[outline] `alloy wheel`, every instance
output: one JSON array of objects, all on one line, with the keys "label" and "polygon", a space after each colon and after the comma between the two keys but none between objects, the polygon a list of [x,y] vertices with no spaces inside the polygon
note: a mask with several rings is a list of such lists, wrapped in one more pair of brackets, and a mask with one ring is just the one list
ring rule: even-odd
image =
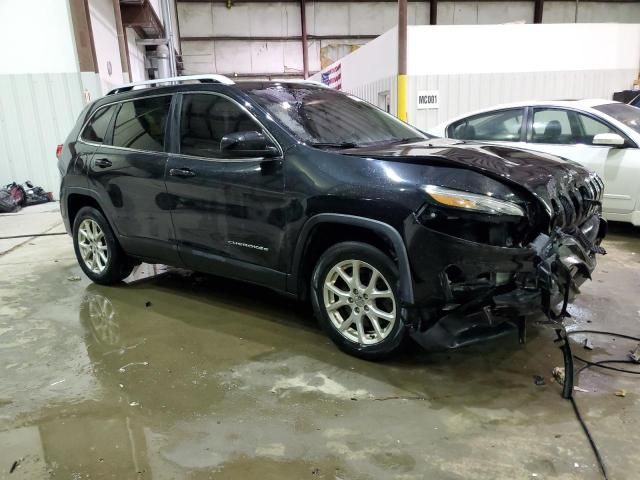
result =
[{"label": "alloy wheel", "polygon": [[82,221],[78,229],[78,245],[81,257],[87,268],[89,268],[93,273],[100,274],[104,271],[107,265],[109,257],[109,253],[104,232],[95,220],[88,218]]},{"label": "alloy wheel", "polygon": [[324,307],[333,325],[342,336],[351,341],[363,345],[373,345],[382,342],[391,332],[396,321],[396,302],[394,294],[388,282],[380,271],[368,263],[358,260],[344,260],[333,266],[326,276],[323,288]]}]

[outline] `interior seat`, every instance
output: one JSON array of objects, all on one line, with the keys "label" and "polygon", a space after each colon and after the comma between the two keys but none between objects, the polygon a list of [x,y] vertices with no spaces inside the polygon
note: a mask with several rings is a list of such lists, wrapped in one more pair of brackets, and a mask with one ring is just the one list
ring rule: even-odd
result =
[{"label": "interior seat", "polygon": [[556,120],[552,120],[547,123],[541,139],[542,142],[547,143],[560,143],[560,138],[562,134],[562,127],[560,121]]}]

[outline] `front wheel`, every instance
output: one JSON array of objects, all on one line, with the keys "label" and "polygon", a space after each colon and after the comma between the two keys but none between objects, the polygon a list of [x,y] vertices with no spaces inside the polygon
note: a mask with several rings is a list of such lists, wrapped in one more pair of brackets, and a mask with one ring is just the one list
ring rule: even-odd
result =
[{"label": "front wheel", "polygon": [[109,224],[103,214],[98,209],[91,207],[82,207],[76,216],[73,227],[73,240],[76,257],[84,273],[95,283],[108,285],[120,282],[130,274],[133,268],[133,263],[122,250]]},{"label": "front wheel", "polygon": [[376,360],[388,357],[399,352],[405,344],[406,328],[400,317],[400,306],[398,298],[398,273],[395,265],[388,256],[373,246],[358,242],[344,242],[331,247],[320,257],[312,276],[312,300],[315,313],[323,329],[339,348],[348,353],[365,359]]}]

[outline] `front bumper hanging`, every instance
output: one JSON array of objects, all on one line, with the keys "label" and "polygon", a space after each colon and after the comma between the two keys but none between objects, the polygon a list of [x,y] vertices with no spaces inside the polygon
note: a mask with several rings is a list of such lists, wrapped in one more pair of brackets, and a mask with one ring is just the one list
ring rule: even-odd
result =
[{"label": "front bumper hanging", "polygon": [[475,343],[507,333],[517,327],[520,332],[520,340],[524,341],[525,318],[542,313],[552,322],[560,322],[567,314],[567,306],[579,292],[579,288],[591,275],[597,263],[596,255],[607,253],[599,244],[606,231],[606,222],[595,215],[579,228],[554,230],[550,235],[540,234],[524,251],[533,253],[514,275],[514,281],[507,285],[495,286],[463,304],[447,308],[434,318],[434,312],[421,312],[421,320],[413,324],[410,335],[423,347],[430,350],[438,350],[454,348]]}]

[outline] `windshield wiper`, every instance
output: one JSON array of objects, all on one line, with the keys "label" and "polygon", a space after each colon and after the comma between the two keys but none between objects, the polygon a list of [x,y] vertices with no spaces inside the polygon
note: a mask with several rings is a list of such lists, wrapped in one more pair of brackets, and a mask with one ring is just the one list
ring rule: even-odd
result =
[{"label": "windshield wiper", "polygon": [[314,142],[309,144],[314,147],[323,148],[329,148],[346,149],[359,147],[357,143],[351,142]]},{"label": "windshield wiper", "polygon": [[424,141],[429,139],[425,137],[419,137],[415,136],[417,137],[408,137],[397,139],[389,139],[379,143],[388,143],[392,144],[395,143],[404,143],[412,141]]}]

